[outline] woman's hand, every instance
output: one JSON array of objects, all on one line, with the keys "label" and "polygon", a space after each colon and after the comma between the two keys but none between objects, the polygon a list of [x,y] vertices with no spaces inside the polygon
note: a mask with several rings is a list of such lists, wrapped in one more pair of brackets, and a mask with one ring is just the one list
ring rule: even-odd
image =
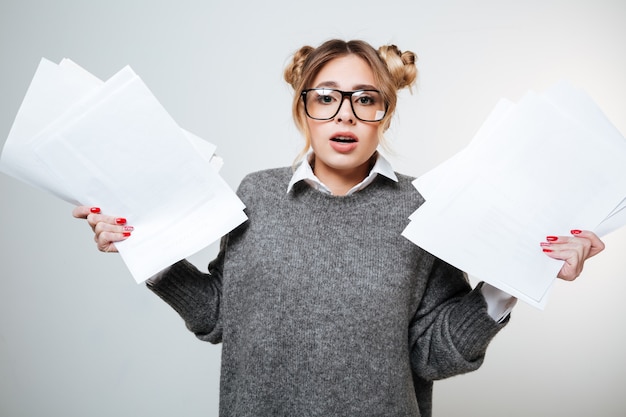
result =
[{"label": "woman's hand", "polygon": [[597,235],[590,231],[572,230],[570,236],[547,236],[546,241],[541,243],[543,250],[549,257],[564,261],[564,264],[557,276],[563,280],[572,281],[576,279],[581,273],[583,269],[584,263],[587,259],[601,252],[606,247]]},{"label": "woman's hand", "polygon": [[126,218],[103,215],[98,207],[80,206],[76,206],[72,213],[75,218],[86,219],[95,234],[94,239],[98,249],[103,252],[118,252],[114,242],[122,241],[130,237],[133,227],[126,224]]}]

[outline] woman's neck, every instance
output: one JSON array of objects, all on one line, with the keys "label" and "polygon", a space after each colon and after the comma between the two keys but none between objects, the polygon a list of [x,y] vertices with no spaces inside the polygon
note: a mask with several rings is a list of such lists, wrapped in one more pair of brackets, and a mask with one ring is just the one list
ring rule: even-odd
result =
[{"label": "woman's neck", "polygon": [[375,155],[369,160],[360,166],[348,169],[335,169],[324,164],[315,165],[315,158],[311,162],[313,170],[316,177],[331,191],[332,195],[340,196],[344,196],[355,186],[363,181],[368,175],[371,170],[376,159]]}]

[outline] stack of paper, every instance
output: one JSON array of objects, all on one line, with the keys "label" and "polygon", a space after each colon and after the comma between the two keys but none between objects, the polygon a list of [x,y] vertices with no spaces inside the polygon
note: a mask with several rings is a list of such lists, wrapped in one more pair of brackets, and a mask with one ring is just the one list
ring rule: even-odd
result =
[{"label": "stack of paper", "polygon": [[477,134],[466,148],[413,183],[427,201],[413,215],[403,235],[421,247],[478,279],[483,280],[537,307],[543,308],[550,288],[563,263],[545,256],[539,245],[549,235],[569,235],[571,229],[589,229],[602,236],[626,224],[626,141],[588,96],[565,82],[560,82],[542,94],[529,92],[516,104],[503,100],[497,105]]},{"label": "stack of paper", "polygon": [[50,192],[73,204],[97,206],[105,213],[126,218],[129,224],[134,226],[133,237],[115,244],[137,283],[142,282],[165,267],[204,248],[246,220],[242,203],[214,169],[219,161],[213,157],[215,146],[181,129],[161,105],[138,76],[127,66],[104,83],[66,58],[58,65],[42,59],[24,99],[5,144],[0,161],[0,170],[32,185]]}]

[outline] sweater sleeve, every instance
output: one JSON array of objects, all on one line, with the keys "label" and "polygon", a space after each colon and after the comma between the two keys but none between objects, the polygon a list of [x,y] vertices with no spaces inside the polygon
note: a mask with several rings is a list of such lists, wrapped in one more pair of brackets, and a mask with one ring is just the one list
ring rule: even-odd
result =
[{"label": "sweater sleeve", "polygon": [[222,269],[226,236],[222,240],[222,247],[217,258],[209,264],[209,274],[203,273],[186,260],[182,260],[171,266],[157,281],[147,281],[148,288],[156,294],[174,309],[184,321],[188,329],[196,335],[199,339],[213,343],[221,343],[222,330],[220,322],[220,305],[222,290]]},{"label": "sweater sleeve", "polygon": [[[213,343],[222,343],[222,324],[220,312],[222,297],[223,271],[227,248],[232,239],[245,231],[248,225],[247,220],[221,239],[219,255],[208,265],[208,274],[203,273],[186,260],[179,261],[159,275],[158,279],[146,281],[148,288],[156,294],[173,308],[183,319],[188,329],[192,332],[201,340]],[[246,196],[255,188],[249,185],[250,181],[247,176],[240,185],[237,191],[238,196],[248,205]]]},{"label": "sweater sleeve", "polygon": [[488,315],[486,303],[479,286],[472,290],[464,273],[435,257],[428,284],[419,307],[410,325],[409,334],[411,350],[411,362],[414,374],[426,380],[436,380],[472,371],[481,366],[488,344],[508,320],[498,323]]}]

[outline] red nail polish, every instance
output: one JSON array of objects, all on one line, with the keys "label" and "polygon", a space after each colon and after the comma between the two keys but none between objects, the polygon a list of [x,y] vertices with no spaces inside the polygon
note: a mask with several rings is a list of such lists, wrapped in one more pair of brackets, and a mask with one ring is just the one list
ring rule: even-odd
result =
[{"label": "red nail polish", "polygon": [[582,234],[582,231],[577,229],[573,229],[572,231],[571,229],[571,234],[576,235],[580,234],[581,232]]},{"label": "red nail polish", "polygon": [[553,252],[553,250],[548,248],[543,248],[543,252],[547,253],[552,252]]},{"label": "red nail polish", "polygon": [[90,210],[91,213],[100,213],[101,209],[98,207],[91,207]]},{"label": "red nail polish", "polygon": [[129,232],[123,232],[123,236],[126,237],[127,237],[131,236],[131,233]]},{"label": "red nail polish", "polygon": [[558,241],[558,237],[556,236],[548,236],[546,237],[547,241],[552,242],[556,241],[557,239]]},{"label": "red nail polish", "polygon": [[115,220],[116,224],[121,225],[126,224],[126,219],[124,218],[116,218]]}]

